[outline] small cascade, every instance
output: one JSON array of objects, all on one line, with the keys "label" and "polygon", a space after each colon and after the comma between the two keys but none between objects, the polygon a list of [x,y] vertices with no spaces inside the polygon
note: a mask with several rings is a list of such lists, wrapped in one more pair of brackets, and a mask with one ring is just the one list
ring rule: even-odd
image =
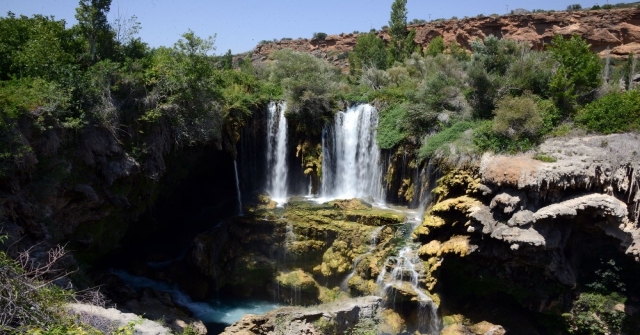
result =
[{"label": "small cascade", "polygon": [[441,321],[437,313],[437,306],[433,301],[423,290],[419,285],[420,279],[424,272],[422,263],[417,253],[417,246],[413,245],[409,245],[400,250],[397,256],[389,257],[385,262],[383,269],[375,282],[381,287],[381,295],[387,298],[387,302],[391,305],[395,305],[396,294],[399,290],[412,291],[416,294],[419,303],[418,310],[418,330],[422,333],[433,335],[440,335]]},{"label": "small cascade", "polygon": [[286,201],[287,195],[287,177],[288,173],[287,162],[287,122],[285,117],[286,103],[282,102],[278,104],[271,102],[268,107],[267,140],[267,169],[268,173],[267,180],[267,191],[272,199],[277,202],[279,206],[283,205]]},{"label": "small cascade", "polygon": [[336,113],[334,125],[325,127],[322,136],[322,196],[326,198],[355,198],[372,197],[377,201],[383,202],[385,194],[382,184],[382,171],[380,163],[380,151],[376,142],[376,129],[378,121],[378,117],[376,109],[368,103],[351,107],[347,111]]},{"label": "small cascade", "polygon": [[403,236],[406,244],[397,254],[386,259],[381,272],[377,278],[376,283],[381,289],[381,296],[385,297],[390,305],[395,305],[396,294],[401,290],[407,292],[414,292],[418,299],[417,330],[423,334],[439,335],[442,328],[442,323],[437,311],[438,307],[420,285],[420,280],[424,275],[424,266],[418,254],[419,243],[412,242],[411,234],[421,223],[426,209],[431,201],[431,194],[439,175],[437,168],[429,162],[420,172],[418,182],[420,188],[417,195],[419,204],[417,216],[408,220],[406,229],[400,228],[398,232]]},{"label": "small cascade", "polygon": [[241,195],[239,178],[237,164],[236,160],[234,159],[233,164],[234,162],[234,166],[236,185],[237,195],[238,205],[239,215],[243,215],[242,204],[242,199]]},{"label": "small cascade", "polygon": [[370,238],[368,251],[361,255],[355,258],[353,264],[353,269],[349,275],[343,280],[340,286],[341,290],[348,292],[348,281],[355,275],[358,265],[363,258],[368,255],[372,253],[375,249],[377,245],[378,241],[378,234],[387,226],[381,226],[374,230]]}]

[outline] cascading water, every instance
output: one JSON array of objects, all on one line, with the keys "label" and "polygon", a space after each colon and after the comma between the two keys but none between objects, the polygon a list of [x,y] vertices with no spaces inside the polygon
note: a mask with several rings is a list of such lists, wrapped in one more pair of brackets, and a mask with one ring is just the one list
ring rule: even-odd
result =
[{"label": "cascading water", "polygon": [[417,296],[419,304],[418,309],[418,331],[432,335],[440,335],[441,323],[437,313],[437,307],[433,301],[419,286],[419,282],[424,270],[415,246],[411,245],[405,247],[395,256],[389,257],[385,262],[383,269],[377,279],[377,284],[381,286],[381,295],[386,297],[392,305],[396,302],[394,294],[399,290],[405,290],[406,284],[408,284]]},{"label": "cascading water", "polygon": [[414,292],[418,301],[418,322],[417,327],[419,332],[432,335],[439,335],[442,328],[442,323],[437,312],[438,307],[420,285],[420,280],[425,270],[417,251],[420,245],[412,241],[411,233],[422,221],[424,211],[431,199],[431,192],[439,176],[434,166],[430,162],[420,174],[419,184],[424,185],[419,191],[419,198],[418,215],[407,222],[408,228],[399,230],[404,237],[406,246],[401,249],[396,256],[392,256],[387,258],[376,282],[381,288],[381,296],[386,297],[389,304],[395,305],[395,295],[400,290],[409,290]]},{"label": "cascading water", "polygon": [[267,191],[272,199],[280,206],[286,202],[287,194],[287,177],[288,171],[286,158],[287,154],[287,122],[285,117],[286,103],[282,102],[277,104],[272,101],[268,107],[267,140],[267,169],[268,173],[267,180]]},{"label": "cascading water", "polygon": [[378,234],[387,226],[381,226],[374,230],[370,238],[369,244],[369,248],[367,252],[355,258],[353,264],[353,269],[351,273],[344,279],[340,286],[343,291],[348,291],[348,281],[355,275],[358,265],[363,258],[367,255],[371,254],[375,249],[377,245],[378,241]]},{"label": "cascading water", "polygon": [[376,142],[376,130],[378,119],[376,108],[368,104],[352,106],[347,111],[336,113],[334,125],[325,127],[322,136],[322,198],[352,198],[373,197],[374,200],[384,202],[384,189],[382,185],[382,173],[380,165],[380,151]]},{"label": "cascading water", "polygon": [[242,204],[242,199],[241,195],[239,178],[237,164],[236,160],[234,159],[233,164],[234,162],[234,166],[236,185],[237,195],[238,205],[239,215],[243,215]]}]

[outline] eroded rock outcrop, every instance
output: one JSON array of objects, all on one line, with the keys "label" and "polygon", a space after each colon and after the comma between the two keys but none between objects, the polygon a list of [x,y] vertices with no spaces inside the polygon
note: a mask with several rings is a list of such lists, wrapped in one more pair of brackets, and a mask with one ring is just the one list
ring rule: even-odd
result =
[{"label": "eroded rock outcrop", "polygon": [[359,329],[364,333],[377,330],[378,315],[382,308],[382,298],[374,296],[368,296],[307,308],[285,307],[260,316],[254,315],[245,315],[242,319],[226,329],[222,334],[226,335],[239,334],[245,335],[258,334],[342,334],[349,329]]},{"label": "eroded rock outcrop", "polygon": [[471,274],[484,279],[469,285],[493,292],[505,292],[521,304],[536,311],[557,310],[572,298],[562,295],[578,285],[585,285],[599,278],[594,276],[610,257],[616,258],[616,265],[627,260],[627,268],[636,268],[640,255],[640,227],[638,222],[640,199],[640,136],[636,134],[616,134],[605,136],[590,136],[577,138],[549,139],[539,147],[538,152],[513,156],[485,154],[477,166],[458,170],[451,170],[442,177],[433,192],[437,200],[428,210],[421,225],[414,233],[414,237],[421,241],[420,255],[429,269],[429,287],[438,290],[439,271],[449,262],[456,263],[446,273],[445,278],[461,280]]},{"label": "eroded rock outcrop", "polygon": [[[549,43],[555,34],[567,36],[578,34],[590,44],[593,51],[604,57],[626,58],[630,52],[637,54],[640,50],[640,9],[595,10],[564,12],[529,13],[520,15],[488,16],[451,20],[434,21],[409,27],[416,30],[415,42],[425,48],[436,36],[443,36],[446,46],[454,42],[468,49],[474,39],[483,39],[489,35],[526,42],[534,48],[542,48]],[[250,54],[254,61],[266,60],[271,52],[282,49],[289,49],[310,53],[318,57],[326,59],[342,69],[349,68],[346,53],[352,50],[356,45],[358,33],[327,36],[324,40],[312,39],[287,39],[258,45]],[[389,36],[385,30],[377,33],[384,40],[389,40]]]}]

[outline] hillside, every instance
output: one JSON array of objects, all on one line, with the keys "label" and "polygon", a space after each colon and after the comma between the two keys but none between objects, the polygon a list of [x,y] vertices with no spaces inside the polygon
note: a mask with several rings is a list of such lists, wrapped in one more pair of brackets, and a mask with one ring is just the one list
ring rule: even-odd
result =
[{"label": "hillside", "polygon": [[[416,30],[415,42],[424,48],[437,36],[442,36],[447,46],[454,41],[468,50],[471,41],[491,35],[498,37],[528,42],[533,48],[540,49],[550,42],[555,33],[567,36],[575,33],[587,40],[593,51],[598,53],[602,57],[606,57],[608,48],[612,57],[625,59],[630,52],[640,53],[640,9],[630,8],[631,9],[596,10],[565,12],[547,12],[531,13],[520,15],[486,16],[453,20],[435,21],[409,27]],[[349,66],[345,53],[353,49],[359,34],[348,33],[337,35],[329,35],[324,40],[308,39],[283,40],[259,44],[250,54],[253,61],[264,60],[274,51],[287,48],[303,52],[308,52],[330,61],[335,65],[344,69]],[[389,34],[384,30],[377,33],[380,38],[389,41]]]}]

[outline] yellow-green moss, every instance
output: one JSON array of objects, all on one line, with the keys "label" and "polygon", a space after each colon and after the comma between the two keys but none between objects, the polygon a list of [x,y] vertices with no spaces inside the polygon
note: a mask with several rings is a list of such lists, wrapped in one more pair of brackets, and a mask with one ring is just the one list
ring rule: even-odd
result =
[{"label": "yellow-green moss", "polygon": [[282,287],[291,288],[298,288],[302,291],[312,290],[318,287],[317,283],[315,281],[311,275],[301,270],[294,270],[296,271],[284,272],[280,272],[276,278],[276,282]]},{"label": "yellow-green moss", "polygon": [[402,183],[399,190],[398,191],[398,197],[403,198],[407,201],[411,201],[412,200],[415,193],[415,189],[414,186],[411,181],[411,178],[406,178],[402,180]]},{"label": "yellow-green moss", "polygon": [[444,326],[457,325],[470,325],[471,321],[463,315],[459,314],[455,314],[451,315],[448,315],[443,317],[442,321]]},{"label": "yellow-green moss", "polygon": [[355,198],[355,199],[336,200],[330,201],[327,203],[336,209],[347,210],[365,210],[372,209],[372,205],[360,199]]},{"label": "yellow-green moss", "polygon": [[354,257],[353,251],[345,241],[338,240],[325,252],[322,259],[323,261],[319,268],[320,273],[326,277],[338,274],[344,274],[352,270],[352,261]]},{"label": "yellow-green moss", "polygon": [[440,242],[436,240],[433,240],[428,243],[424,245],[423,245],[419,248],[418,252],[420,256],[433,256],[438,254],[439,253],[442,246]]},{"label": "yellow-green moss", "polygon": [[477,192],[481,185],[481,180],[475,171],[463,169],[453,169],[447,173],[437,181],[437,187],[432,192],[436,197],[438,202],[449,196],[456,196],[460,194],[453,194],[451,193],[472,194]]},{"label": "yellow-green moss", "polygon": [[384,309],[380,315],[380,321],[379,331],[384,334],[400,334],[406,332],[406,324],[404,320],[398,313],[391,309]]},{"label": "yellow-green moss", "polygon": [[335,287],[331,289],[324,287],[320,287],[320,293],[318,299],[323,303],[327,303],[336,301],[348,298],[348,295],[343,291],[341,291],[339,287]]},{"label": "yellow-green moss", "polygon": [[470,213],[472,209],[482,206],[482,203],[478,200],[469,196],[465,195],[456,198],[448,199],[438,202],[430,208],[429,213],[441,213],[450,211],[455,210],[464,214]]},{"label": "yellow-green moss", "polygon": [[376,294],[379,290],[378,286],[373,279],[366,280],[361,277],[357,275],[355,275],[348,280],[347,285],[351,291],[352,295],[354,293],[357,295],[369,295]]}]

